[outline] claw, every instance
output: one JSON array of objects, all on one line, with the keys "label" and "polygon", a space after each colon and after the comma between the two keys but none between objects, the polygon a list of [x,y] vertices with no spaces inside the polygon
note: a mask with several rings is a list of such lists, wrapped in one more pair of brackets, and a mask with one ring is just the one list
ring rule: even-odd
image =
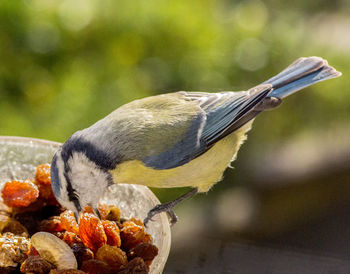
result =
[{"label": "claw", "polygon": [[157,211],[153,209],[156,209],[154,208],[148,212],[147,216],[144,220],[144,226],[147,227],[147,223],[150,221],[156,221],[152,218],[159,212],[155,212]]},{"label": "claw", "polygon": [[101,220],[101,215],[97,207],[92,207],[93,209],[93,211],[97,217]]},{"label": "claw", "polygon": [[176,223],[178,219],[175,213],[172,209],[175,206],[180,202],[194,195],[198,192],[198,188],[195,188],[191,190],[173,201],[161,204],[159,204],[153,207],[148,213],[145,219],[144,220],[144,224],[146,228],[148,223],[151,219],[153,222],[152,217],[162,212],[167,212],[170,218],[170,223],[172,227],[175,223]]},{"label": "claw", "polygon": [[171,210],[167,211],[167,212],[170,218],[170,225],[171,227],[177,223],[178,219],[177,215],[176,214],[173,210]]},{"label": "claw", "polygon": [[147,225],[149,221],[155,221],[151,218],[153,217],[151,216],[152,217],[148,216],[144,219],[143,223],[144,221],[144,225],[147,229],[148,226]]}]

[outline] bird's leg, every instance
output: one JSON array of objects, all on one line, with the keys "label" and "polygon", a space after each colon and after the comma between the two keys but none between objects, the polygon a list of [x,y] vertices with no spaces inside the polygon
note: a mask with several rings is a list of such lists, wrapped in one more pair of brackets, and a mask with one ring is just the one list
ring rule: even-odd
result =
[{"label": "bird's leg", "polygon": [[144,220],[144,222],[145,226],[146,226],[148,222],[152,219],[152,217],[162,212],[167,212],[170,217],[171,221],[170,221],[172,226],[173,225],[177,222],[177,217],[173,209],[176,205],[184,200],[193,196],[198,192],[198,188],[194,188],[172,201],[166,203],[160,204],[157,205],[148,212],[147,216]]}]

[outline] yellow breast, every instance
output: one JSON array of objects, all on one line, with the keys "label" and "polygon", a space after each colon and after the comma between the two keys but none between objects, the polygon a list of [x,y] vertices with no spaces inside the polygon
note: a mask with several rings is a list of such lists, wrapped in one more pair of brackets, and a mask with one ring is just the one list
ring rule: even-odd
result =
[{"label": "yellow breast", "polygon": [[251,128],[252,121],[243,127],[224,138],[217,143],[205,153],[191,161],[179,167],[163,170],[156,170],[146,166],[140,160],[134,160],[125,162],[119,165],[111,172],[115,183],[120,183],[137,184],[160,188],[183,187],[198,187],[199,192],[207,192],[214,184],[222,179],[222,174],[231,162],[235,158],[240,146],[246,138],[245,133]]}]

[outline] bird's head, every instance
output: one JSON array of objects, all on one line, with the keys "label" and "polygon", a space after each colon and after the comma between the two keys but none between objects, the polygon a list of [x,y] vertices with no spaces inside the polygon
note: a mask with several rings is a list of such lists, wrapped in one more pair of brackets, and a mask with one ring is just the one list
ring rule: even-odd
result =
[{"label": "bird's head", "polygon": [[51,166],[51,172],[52,188],[57,201],[64,207],[74,212],[74,214],[78,222],[79,222],[81,212],[86,206],[90,206],[99,217],[99,215],[97,208],[98,203],[109,185],[111,184],[112,178],[109,172],[90,159],[84,151],[74,150],[65,147],[66,143],[62,148],[57,151],[53,159]]}]

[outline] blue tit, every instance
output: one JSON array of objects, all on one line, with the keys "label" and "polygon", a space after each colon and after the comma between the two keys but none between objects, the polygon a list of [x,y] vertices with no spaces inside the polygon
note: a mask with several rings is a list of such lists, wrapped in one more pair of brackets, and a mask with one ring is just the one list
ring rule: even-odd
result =
[{"label": "blue tit", "polygon": [[236,157],[237,152],[244,141],[255,117],[263,111],[277,107],[283,99],[301,89],[321,81],[337,77],[342,75],[320,57],[300,58],[280,73],[267,81],[246,91],[210,93],[202,92],[177,92],[149,97],[133,101],[120,107],[88,128],[75,132],[55,154],[51,167],[52,187],[58,202],[63,206],[73,211],[77,217],[84,208],[89,205],[98,213],[97,206],[100,198],[110,185],[122,183],[143,185],[158,188],[191,187],[189,192],[171,202],[160,204],[150,210],[145,219],[145,224],[156,214],[163,212],[169,213],[173,223],[177,220],[173,207],[181,201],[199,192],[207,192],[216,182],[220,181],[225,170]]}]

